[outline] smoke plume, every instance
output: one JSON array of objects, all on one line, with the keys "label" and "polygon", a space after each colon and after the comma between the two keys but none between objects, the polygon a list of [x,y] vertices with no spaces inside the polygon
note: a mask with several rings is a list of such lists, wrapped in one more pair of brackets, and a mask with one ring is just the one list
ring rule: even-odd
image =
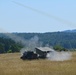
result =
[{"label": "smoke plume", "polygon": [[38,36],[36,36],[32,37],[30,40],[26,40],[26,43],[24,48],[22,48],[20,52],[21,52],[22,55],[25,51],[34,51],[36,47],[41,47],[42,46],[42,42],[39,42],[39,40]]},{"label": "smoke plume", "polygon": [[63,51],[61,52],[54,51],[47,54],[47,59],[51,60],[52,61],[61,61],[70,60],[71,59],[71,55],[73,55],[69,52],[65,52]]}]

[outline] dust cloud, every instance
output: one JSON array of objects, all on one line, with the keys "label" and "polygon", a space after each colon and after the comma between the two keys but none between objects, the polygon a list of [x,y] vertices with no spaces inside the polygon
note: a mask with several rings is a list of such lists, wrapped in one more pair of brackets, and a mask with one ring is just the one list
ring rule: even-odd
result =
[{"label": "dust cloud", "polygon": [[66,52],[62,51],[60,52],[54,51],[47,54],[47,59],[53,61],[61,61],[70,60],[72,56],[71,52]]}]

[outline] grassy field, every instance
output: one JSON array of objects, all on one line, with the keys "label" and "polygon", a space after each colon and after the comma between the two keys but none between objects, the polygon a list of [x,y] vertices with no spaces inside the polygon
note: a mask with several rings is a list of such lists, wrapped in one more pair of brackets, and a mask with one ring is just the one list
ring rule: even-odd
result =
[{"label": "grassy field", "polygon": [[26,60],[24,61],[20,59],[20,54],[18,53],[2,54],[0,54],[0,75],[76,75],[76,52],[73,52],[72,59],[67,61],[57,61],[43,60],[31,60],[33,61]]}]

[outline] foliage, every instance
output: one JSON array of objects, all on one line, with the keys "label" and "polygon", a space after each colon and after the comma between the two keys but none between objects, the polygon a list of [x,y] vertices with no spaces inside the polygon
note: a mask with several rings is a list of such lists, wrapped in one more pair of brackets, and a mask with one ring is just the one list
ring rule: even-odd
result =
[{"label": "foliage", "polygon": [[[63,50],[61,49],[66,50],[67,49],[71,50],[75,50],[76,48],[76,32],[49,32],[51,33],[47,32],[49,33],[12,33],[20,37],[26,39],[24,40],[29,40],[35,36],[38,36],[40,42],[42,42],[42,46],[47,46],[45,45],[51,46],[55,48],[57,49],[55,50]],[[7,36],[1,33],[0,34],[0,53],[5,53],[9,52],[10,49],[12,52],[19,52],[20,50],[23,46],[22,47],[21,43],[17,43],[11,39]]]},{"label": "foliage", "polygon": [[53,47],[55,50],[60,51],[66,51],[68,50],[63,47],[59,45],[57,45]]},{"label": "foliage", "polygon": [[20,44],[13,41],[12,39],[6,38],[1,37],[0,40],[0,53],[8,53],[15,52],[19,52],[20,50],[23,46]]},{"label": "foliage", "polygon": [[12,50],[8,50],[7,53],[12,53]]},{"label": "foliage", "polygon": [[66,49],[76,49],[76,32],[49,32],[51,33],[47,32],[49,33],[14,33],[17,35],[24,38],[25,39],[29,40],[30,39],[36,35],[37,37],[38,35],[39,41],[43,43],[43,46],[47,46],[45,45],[47,44],[51,46],[54,46],[59,45]]}]

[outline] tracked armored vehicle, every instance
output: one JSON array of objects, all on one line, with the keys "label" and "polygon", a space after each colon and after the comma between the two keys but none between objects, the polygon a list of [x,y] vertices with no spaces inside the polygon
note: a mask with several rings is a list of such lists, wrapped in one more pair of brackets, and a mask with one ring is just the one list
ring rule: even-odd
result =
[{"label": "tracked armored vehicle", "polygon": [[21,57],[20,58],[24,60],[27,59],[31,60],[32,59],[40,59],[38,58],[43,59],[45,59],[47,57],[47,53],[54,51],[54,50],[48,47],[38,47],[34,49],[36,50],[34,51],[25,51]]}]

